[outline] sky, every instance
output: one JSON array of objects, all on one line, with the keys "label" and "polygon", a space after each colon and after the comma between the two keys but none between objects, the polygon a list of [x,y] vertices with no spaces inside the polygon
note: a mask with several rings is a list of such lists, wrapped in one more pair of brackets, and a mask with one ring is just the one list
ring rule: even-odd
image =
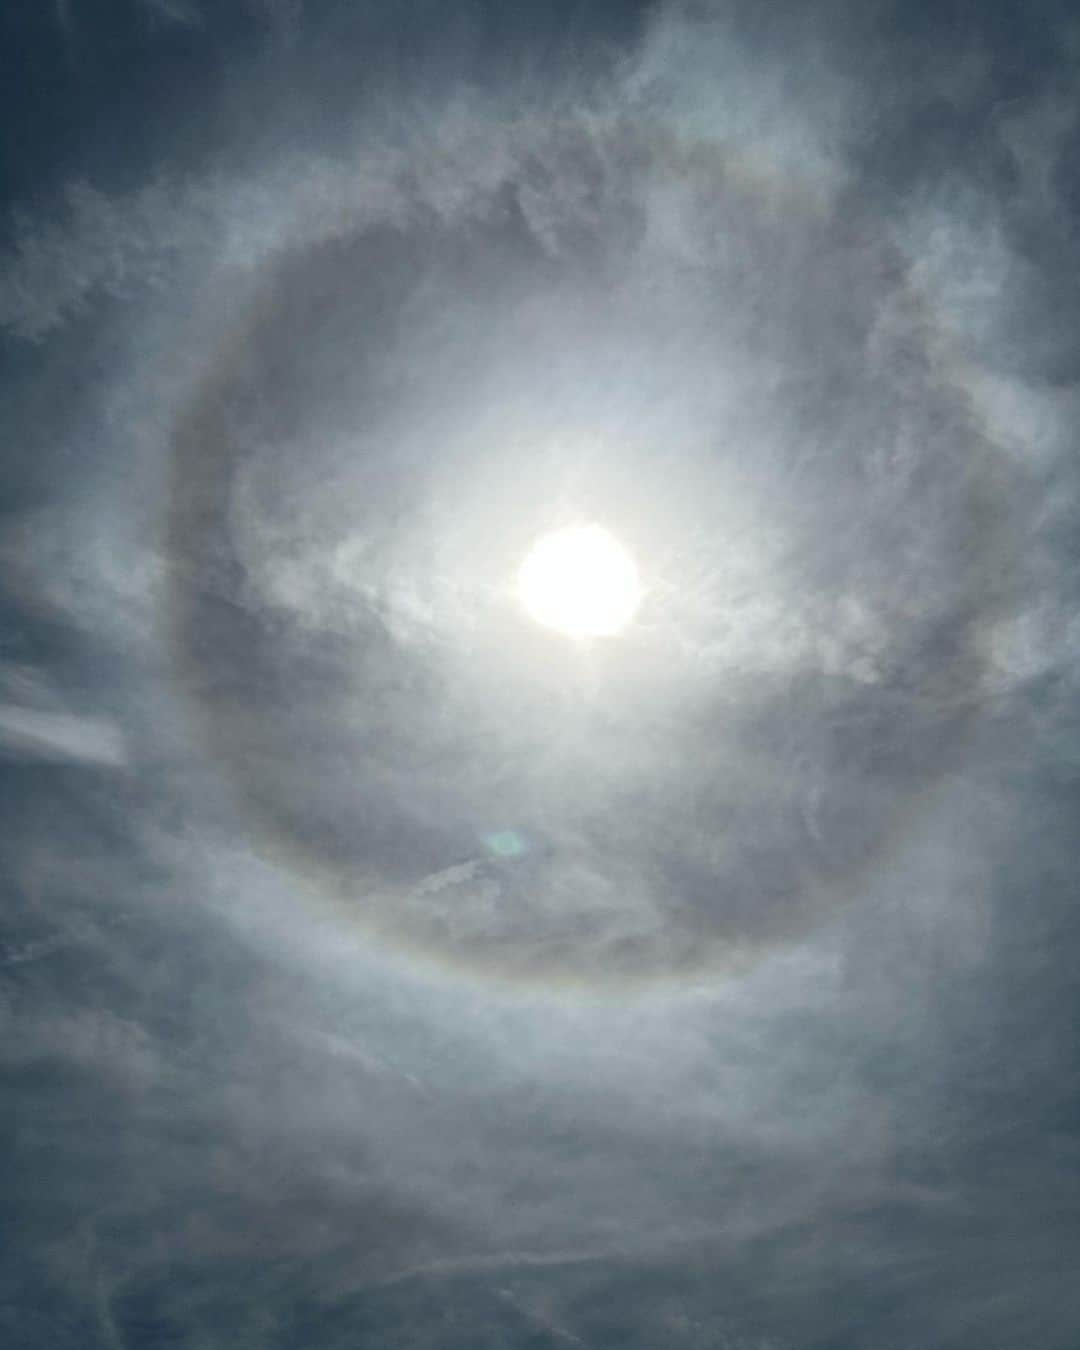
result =
[{"label": "sky", "polygon": [[[1,1343],[21,1350],[1007,1350],[1073,1350],[1080,1335],[1080,924],[1077,913],[1080,404],[1080,24],[1066,4],[811,4],[304,0],[9,0],[0,16],[0,804]],[[624,628],[584,637],[534,622],[516,579],[536,542],[599,526],[634,560],[641,598]]]}]

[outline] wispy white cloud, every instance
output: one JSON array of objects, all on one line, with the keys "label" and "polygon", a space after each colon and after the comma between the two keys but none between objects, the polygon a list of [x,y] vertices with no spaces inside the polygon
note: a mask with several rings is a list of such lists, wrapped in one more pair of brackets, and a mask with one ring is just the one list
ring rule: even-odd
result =
[{"label": "wispy white cloud", "polygon": [[112,723],[103,719],[58,712],[50,712],[9,705],[0,705],[0,754],[28,759],[65,760],[119,767],[125,763],[127,756],[123,738],[118,728]]}]

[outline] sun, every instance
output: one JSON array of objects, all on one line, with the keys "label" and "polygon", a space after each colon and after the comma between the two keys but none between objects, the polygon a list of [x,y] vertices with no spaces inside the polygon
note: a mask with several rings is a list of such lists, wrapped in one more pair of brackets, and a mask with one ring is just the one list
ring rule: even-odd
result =
[{"label": "sun", "polygon": [[641,589],[635,562],[613,534],[597,524],[568,526],[539,537],[527,555],[518,572],[518,596],[526,612],[538,623],[574,639],[613,636],[624,630],[634,617],[641,599]]}]

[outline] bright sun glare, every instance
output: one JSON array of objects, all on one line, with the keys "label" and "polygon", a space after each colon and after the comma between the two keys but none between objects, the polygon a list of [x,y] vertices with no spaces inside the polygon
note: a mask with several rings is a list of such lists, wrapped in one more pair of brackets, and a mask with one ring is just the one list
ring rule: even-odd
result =
[{"label": "bright sun glare", "polygon": [[631,557],[612,534],[597,524],[567,526],[539,538],[523,561],[518,576],[518,595],[525,609],[536,622],[574,638],[612,636],[623,630],[635,615],[641,596],[637,570]]}]

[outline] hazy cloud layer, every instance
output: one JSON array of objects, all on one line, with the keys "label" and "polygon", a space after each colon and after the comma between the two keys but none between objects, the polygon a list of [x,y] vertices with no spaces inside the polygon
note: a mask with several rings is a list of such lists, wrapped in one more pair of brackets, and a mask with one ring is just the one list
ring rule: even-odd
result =
[{"label": "hazy cloud layer", "polygon": [[[1077,1331],[1075,820],[1077,809],[1077,120],[1068,74],[1076,35],[1063,10],[1003,8],[962,24],[952,11],[822,5],[769,16],[737,4],[521,12],[283,5],[208,6],[134,4],[135,61],[181,39],[223,54],[210,121],[179,102],[163,133],[107,183],[81,163],[42,164],[42,197],[12,201],[0,285],[9,494],[0,528],[5,613],[0,722],[7,914],[0,942],[8,1175],[0,1333],[13,1346],[657,1346],[757,1350],[1072,1347]],[[513,597],[514,567],[544,528],[601,518],[633,549],[647,587],[638,625],[624,638],[581,650],[531,626]],[[68,3],[48,19],[68,56],[97,21]]]}]

